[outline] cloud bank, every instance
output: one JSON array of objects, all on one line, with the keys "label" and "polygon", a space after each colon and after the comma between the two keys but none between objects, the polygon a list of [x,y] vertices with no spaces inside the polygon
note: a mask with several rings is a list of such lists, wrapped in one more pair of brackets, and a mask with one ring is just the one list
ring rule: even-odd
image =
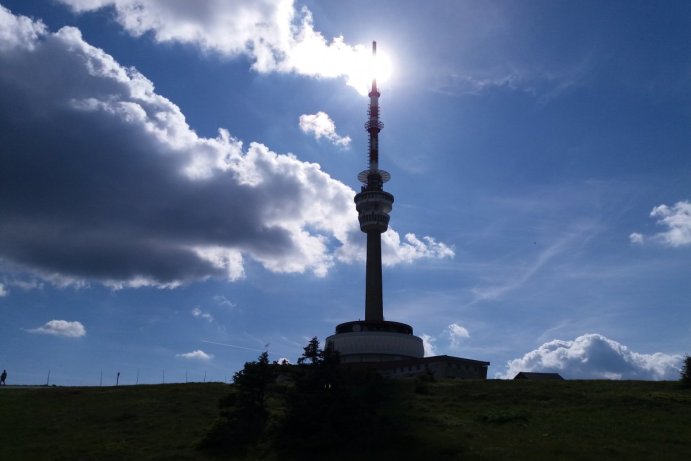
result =
[{"label": "cloud bank", "polygon": [[350,146],[351,138],[347,136],[341,136],[337,134],[335,124],[331,118],[324,112],[320,111],[315,114],[304,114],[299,117],[299,125],[302,131],[307,134],[312,134],[316,140],[318,140],[323,137],[336,146],[343,148],[347,148]]},{"label": "cloud bank", "polygon": [[497,376],[506,379],[511,379],[520,371],[548,372],[556,372],[569,379],[627,379],[650,380],[676,380],[679,376],[680,356],[661,353],[647,354],[638,353],[617,342],[599,334],[585,334],[571,341],[555,340],[546,343],[521,357],[508,362],[505,373]]},{"label": "cloud bank", "polygon": [[305,6],[297,12],[293,0],[206,0],[202,2],[177,2],[165,0],[59,0],[78,13],[90,12],[109,7],[114,9],[116,21],[130,34],[137,37],[150,33],[156,42],[174,42],[196,46],[203,50],[231,57],[245,55],[253,61],[252,68],[259,73],[277,72],[297,74],[314,77],[345,77],[348,84],[363,92],[367,84],[360,70],[370,62],[370,49],[362,45],[353,46],[346,44],[343,37],[336,37],[330,42],[314,27],[312,14]]},{"label": "cloud bank", "polygon": [[70,338],[78,338],[86,335],[86,328],[78,321],[52,320],[45,323],[44,325],[27,331],[31,333],[52,335]]},{"label": "cloud bank", "polygon": [[[214,277],[234,281],[245,277],[245,266],[249,260],[277,273],[305,273],[324,277],[335,263],[364,260],[364,239],[358,229],[352,189],[323,172],[318,164],[299,161],[295,156],[278,154],[256,141],[246,146],[222,128],[214,138],[199,137],[189,126],[177,105],[156,93],[153,83],[135,69],[122,67],[107,53],[86,43],[77,28],[65,27],[51,34],[42,23],[13,14],[0,5],[0,131],[2,142],[0,180],[0,254],[5,270],[24,271],[57,284],[82,284],[94,280],[115,288],[145,286],[173,287],[182,283]],[[384,264],[408,263],[418,259],[453,257],[452,248],[431,238],[407,234],[403,242],[393,229],[383,235]],[[151,4],[164,9],[179,2],[148,2],[141,8],[133,8],[131,14],[148,13]],[[83,9],[112,3],[97,0],[73,3]]]}]

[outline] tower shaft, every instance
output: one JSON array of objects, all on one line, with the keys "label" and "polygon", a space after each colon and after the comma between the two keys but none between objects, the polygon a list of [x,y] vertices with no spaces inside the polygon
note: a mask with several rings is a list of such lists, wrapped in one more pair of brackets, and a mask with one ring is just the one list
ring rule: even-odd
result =
[{"label": "tower shaft", "polygon": [[365,321],[370,322],[380,322],[384,321],[383,310],[383,293],[382,272],[381,249],[381,234],[378,232],[367,232],[367,239],[366,285],[365,314]]}]

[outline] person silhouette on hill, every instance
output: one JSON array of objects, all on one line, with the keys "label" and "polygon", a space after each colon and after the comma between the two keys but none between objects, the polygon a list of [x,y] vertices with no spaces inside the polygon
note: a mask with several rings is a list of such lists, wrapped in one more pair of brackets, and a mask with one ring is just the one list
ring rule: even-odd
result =
[{"label": "person silhouette on hill", "polygon": [[6,370],[3,370],[2,374],[0,376],[0,385],[6,385],[6,382],[7,374]]}]

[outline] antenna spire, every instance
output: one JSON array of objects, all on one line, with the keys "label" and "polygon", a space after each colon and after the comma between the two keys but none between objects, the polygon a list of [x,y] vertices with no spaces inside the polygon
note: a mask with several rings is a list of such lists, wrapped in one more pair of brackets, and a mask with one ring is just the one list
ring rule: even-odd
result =
[{"label": "antenna spire", "polygon": [[[376,41],[372,41],[372,65],[376,67]],[[377,92],[376,72],[373,72],[372,83],[372,87],[371,92]],[[377,69],[372,69],[373,71]]]},{"label": "antenna spire", "polygon": [[[384,125],[379,118],[379,101],[380,93],[377,88],[376,75],[373,76],[371,89],[368,95],[370,99],[368,109],[368,119],[364,126],[369,135],[368,164],[368,169],[359,173],[358,178],[366,188],[372,188],[381,189],[381,185],[390,179],[390,173],[379,169],[379,149],[378,136]],[[372,64],[374,64],[376,57],[376,41],[372,41]]]}]

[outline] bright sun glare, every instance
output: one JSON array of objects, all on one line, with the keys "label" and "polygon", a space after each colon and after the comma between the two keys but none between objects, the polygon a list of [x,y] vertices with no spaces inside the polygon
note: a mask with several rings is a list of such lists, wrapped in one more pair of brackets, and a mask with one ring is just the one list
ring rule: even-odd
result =
[{"label": "bright sun glare", "polygon": [[350,68],[351,70],[348,75],[347,80],[348,85],[352,86],[362,95],[366,96],[371,88],[372,79],[376,77],[379,87],[390,79],[392,71],[392,65],[390,57],[378,50],[376,57],[372,56],[371,50],[363,48],[356,55]]}]

